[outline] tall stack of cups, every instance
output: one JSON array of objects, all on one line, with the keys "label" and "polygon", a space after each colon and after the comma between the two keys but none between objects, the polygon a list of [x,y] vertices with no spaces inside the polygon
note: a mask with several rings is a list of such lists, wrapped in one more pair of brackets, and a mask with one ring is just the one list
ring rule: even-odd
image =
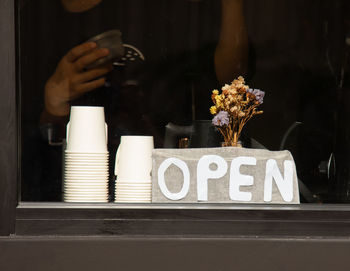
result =
[{"label": "tall stack of cups", "polygon": [[115,201],[120,203],[125,202],[151,202],[151,188],[152,152],[154,147],[153,136],[122,136],[116,155],[115,174],[117,176],[115,188]]},{"label": "tall stack of cups", "polygon": [[70,114],[70,120],[67,126],[67,136],[66,134],[67,146],[65,152],[65,167],[63,189],[65,202],[108,202],[108,190],[109,172],[108,161],[109,155],[107,147],[107,125],[105,122],[104,107],[72,106]]}]

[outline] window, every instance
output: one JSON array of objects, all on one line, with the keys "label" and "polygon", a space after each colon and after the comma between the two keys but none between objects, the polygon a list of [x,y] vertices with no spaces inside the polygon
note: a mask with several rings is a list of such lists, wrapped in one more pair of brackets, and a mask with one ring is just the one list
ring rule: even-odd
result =
[{"label": "window", "polygon": [[[165,126],[169,121],[187,126],[194,120],[209,120],[210,90],[229,82],[239,75],[244,75],[248,85],[265,90],[264,114],[255,118],[245,129],[246,138],[256,140],[271,150],[290,149],[296,161],[299,178],[320,202],[347,202],[349,188],[347,128],[349,113],[346,107],[348,82],[349,24],[347,1],[317,1],[313,3],[302,1],[243,1],[200,1],[115,1],[91,1],[91,6],[80,5],[78,1],[18,1],[18,40],[19,78],[21,109],[21,133],[22,165],[21,201],[60,201],[62,188],[62,147],[58,144],[63,137],[70,105],[91,105],[104,106],[109,131],[110,171],[112,176],[115,152],[122,134],[148,134],[154,136],[156,147],[163,147]],[[122,42],[129,45],[123,57],[114,63],[114,69],[108,72],[101,69],[94,71],[106,77],[106,84],[92,91],[88,85],[101,82],[98,75],[85,79],[79,79],[79,74],[66,76],[70,71],[64,67],[65,63],[58,64],[71,49],[87,41],[92,37],[111,29],[120,29]],[[66,80],[70,80],[71,97],[64,96]],[[80,76],[89,74],[79,71]],[[66,103],[59,107],[55,103]]]},{"label": "window", "polygon": [[[136,221],[126,234],[141,233],[158,225],[170,228],[180,226],[182,217],[188,223],[178,234],[193,234],[198,225],[204,225],[207,233],[225,220],[226,229],[221,228],[220,233],[247,235],[258,234],[335,236],[334,232],[342,236],[347,235],[348,213],[347,206],[324,204],[347,202],[348,177],[347,128],[346,124],[349,113],[345,105],[348,83],[348,6],[347,1],[317,1],[313,3],[302,1],[273,1],[247,0],[244,4],[243,18],[247,35],[246,58],[239,59],[240,66],[235,75],[244,74],[249,85],[265,90],[264,114],[252,120],[246,128],[246,137],[255,139],[269,149],[276,150],[282,147],[291,150],[296,161],[299,178],[322,205],[303,205],[299,207],[233,206],[151,206],[63,205],[45,203],[61,201],[62,162],[61,158],[62,146],[49,145],[47,122],[43,121],[45,85],[54,72],[58,62],[73,47],[106,30],[117,28],[122,32],[123,41],[139,49],[143,46],[141,51],[146,57],[155,54],[155,62],[145,64],[139,59],[132,62],[133,68],[115,78],[137,74],[154,93],[152,97],[158,97],[156,90],[163,90],[165,85],[169,85],[186,93],[185,106],[180,109],[165,106],[170,113],[171,120],[185,126],[194,119],[209,119],[210,100],[199,94],[219,87],[231,79],[219,72],[213,61],[222,29],[222,11],[218,1],[179,1],[171,4],[167,1],[112,1],[105,0],[85,12],[76,12],[75,7],[63,6],[62,2],[32,1],[17,0],[16,5],[17,23],[16,27],[18,106],[19,113],[20,202],[16,216],[16,231],[23,234],[57,233],[57,226],[70,220],[72,232],[61,227],[60,233],[70,233],[91,234],[100,232],[118,234],[117,221]],[[14,63],[1,65],[5,84],[2,102],[4,113],[11,112],[1,117],[1,126],[10,122],[11,131],[15,133],[14,106],[14,97],[11,93]],[[6,182],[14,183],[9,176],[14,174],[16,167],[14,137],[2,133],[9,164],[2,158]],[[131,79],[126,86],[108,74],[106,91],[113,95],[122,94],[109,89],[114,84],[124,86],[118,91],[136,92]],[[78,104],[105,103],[96,96],[104,94],[92,92],[73,102]],[[12,55],[13,33],[9,27],[9,32],[0,32],[11,41],[1,50],[4,56]],[[58,142],[64,131],[53,128],[52,143]],[[154,125],[157,131],[163,129],[169,120],[157,119],[159,125]],[[118,17],[108,5],[119,5],[121,13]],[[63,118],[50,118],[51,123],[59,126]],[[112,104],[119,99],[109,99],[111,111],[120,108]],[[180,103],[181,97],[175,96],[170,99],[176,105]],[[13,18],[12,7],[6,6],[9,13],[8,21]],[[146,102],[152,105],[150,112],[156,107],[151,102],[158,104],[156,98]],[[7,196],[11,204],[15,202],[13,192]],[[117,142],[110,146],[112,160]],[[80,225],[91,225],[84,233]],[[23,203],[32,201],[46,202],[42,204]],[[110,74],[123,70],[117,66]],[[11,216],[5,221],[12,221],[14,213],[10,212]],[[162,101],[171,96],[160,96]],[[338,231],[329,232],[329,226]],[[14,232],[13,228],[5,232]]]}]

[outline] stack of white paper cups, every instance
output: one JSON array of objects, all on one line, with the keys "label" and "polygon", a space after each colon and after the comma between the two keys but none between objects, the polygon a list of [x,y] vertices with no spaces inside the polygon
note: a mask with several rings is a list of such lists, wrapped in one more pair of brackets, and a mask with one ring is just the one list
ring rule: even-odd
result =
[{"label": "stack of white paper cups", "polygon": [[109,154],[107,148],[107,126],[105,122],[104,107],[71,106],[70,120],[67,126],[67,136],[66,134],[67,146],[65,152],[65,168],[63,188],[64,194],[64,201],[69,202],[108,202],[108,183],[109,177],[108,162]]},{"label": "stack of white paper cups", "polygon": [[116,180],[115,195],[115,202],[151,202],[151,188],[152,152],[154,145],[152,136],[122,136],[121,141],[116,154],[115,175],[117,176]]}]

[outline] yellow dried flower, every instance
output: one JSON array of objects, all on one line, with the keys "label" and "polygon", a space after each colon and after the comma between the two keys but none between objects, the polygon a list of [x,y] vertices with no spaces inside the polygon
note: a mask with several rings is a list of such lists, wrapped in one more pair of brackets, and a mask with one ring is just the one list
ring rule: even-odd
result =
[{"label": "yellow dried flower", "polygon": [[214,115],[217,113],[217,107],[215,106],[211,106],[210,108],[210,112],[213,116]]},{"label": "yellow dried flower", "polygon": [[215,103],[217,107],[221,107],[222,105],[222,101],[224,100],[222,96],[221,95],[217,95],[216,97],[215,95]]},{"label": "yellow dried flower", "polygon": [[212,92],[213,94],[218,95],[219,93],[220,92],[216,89],[215,88]]}]

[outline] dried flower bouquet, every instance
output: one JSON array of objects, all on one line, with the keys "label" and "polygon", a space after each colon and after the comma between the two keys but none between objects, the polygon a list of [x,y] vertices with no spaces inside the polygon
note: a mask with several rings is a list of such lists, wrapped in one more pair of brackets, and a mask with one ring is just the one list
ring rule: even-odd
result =
[{"label": "dried flower bouquet", "polygon": [[213,125],[215,125],[224,138],[225,146],[237,146],[240,135],[245,124],[254,116],[264,112],[257,110],[258,106],[262,104],[266,92],[256,89],[250,89],[245,83],[244,77],[240,76],[231,83],[230,85],[226,84],[222,88],[222,92],[220,95],[218,90],[213,90],[211,98],[214,104],[210,109],[210,113],[215,116],[212,120]]}]

